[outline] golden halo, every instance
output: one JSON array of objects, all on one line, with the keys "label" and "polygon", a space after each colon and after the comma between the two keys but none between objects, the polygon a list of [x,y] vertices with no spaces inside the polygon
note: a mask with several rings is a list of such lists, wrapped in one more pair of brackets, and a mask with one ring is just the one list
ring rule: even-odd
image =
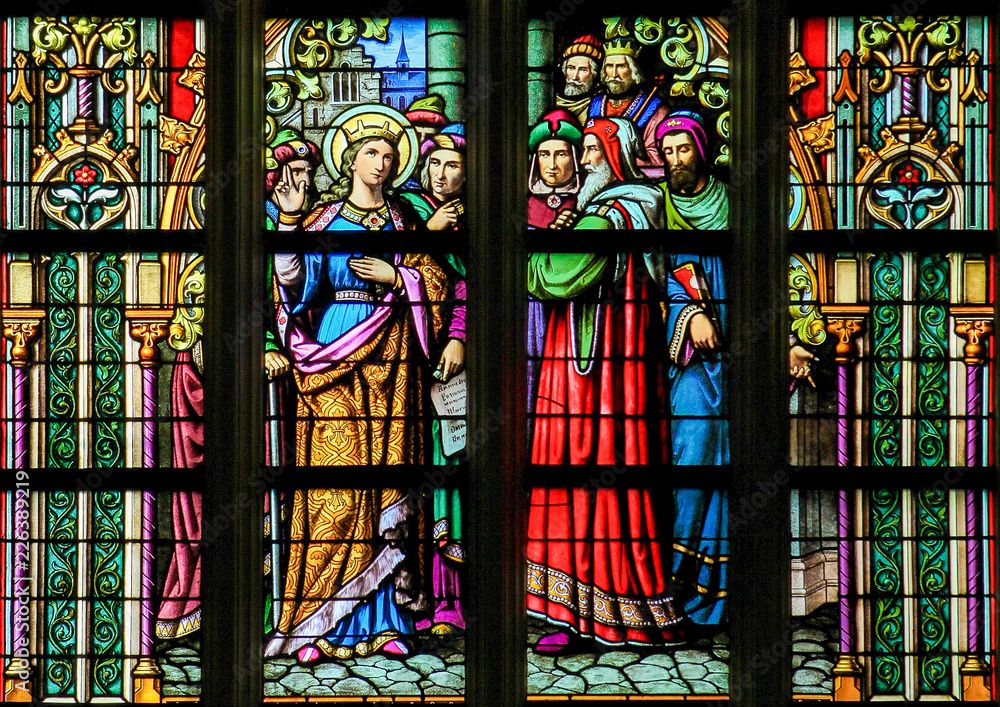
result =
[{"label": "golden halo", "polygon": [[378,135],[390,140],[394,137],[398,148],[400,159],[400,170],[393,182],[393,187],[398,187],[407,181],[415,169],[419,156],[416,132],[412,125],[404,115],[391,107],[379,104],[362,104],[348,109],[337,116],[324,136],[322,153],[325,165],[332,178],[336,179],[341,176],[340,168],[342,154],[355,135],[363,137]]}]

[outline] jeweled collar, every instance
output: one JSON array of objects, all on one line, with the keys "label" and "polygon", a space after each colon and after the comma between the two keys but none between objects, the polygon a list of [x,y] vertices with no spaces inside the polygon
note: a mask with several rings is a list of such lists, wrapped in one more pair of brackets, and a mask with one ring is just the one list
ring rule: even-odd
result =
[{"label": "jeweled collar", "polygon": [[392,219],[387,202],[385,202],[380,206],[373,209],[365,209],[354,204],[348,200],[344,202],[339,214],[349,221],[361,225],[368,230],[383,230],[386,224]]}]

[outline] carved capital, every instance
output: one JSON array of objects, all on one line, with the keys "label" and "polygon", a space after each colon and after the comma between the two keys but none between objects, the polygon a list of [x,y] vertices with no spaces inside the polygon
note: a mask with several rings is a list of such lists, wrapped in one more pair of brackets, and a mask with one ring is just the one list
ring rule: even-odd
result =
[{"label": "carved capital", "polygon": [[3,313],[3,328],[4,336],[12,341],[11,354],[11,365],[20,368],[27,367],[30,363],[30,351],[29,344],[38,336],[44,316],[44,312],[34,310],[17,312],[8,311]]},{"label": "carved capital", "polygon": [[156,344],[168,335],[168,323],[161,320],[132,320],[130,328],[131,336],[142,343],[139,351],[140,365],[145,368],[154,367],[159,364],[159,356]]},{"label": "carved capital", "polygon": [[837,338],[835,361],[839,363],[850,363],[857,359],[857,348],[855,344],[855,339],[864,333],[865,323],[864,318],[856,317],[829,317],[827,323],[827,331]]},{"label": "carved capital", "polygon": [[964,349],[965,361],[967,365],[981,365],[985,363],[988,356],[988,340],[994,329],[992,320],[986,319],[956,319],[955,326],[955,333],[966,340]]}]

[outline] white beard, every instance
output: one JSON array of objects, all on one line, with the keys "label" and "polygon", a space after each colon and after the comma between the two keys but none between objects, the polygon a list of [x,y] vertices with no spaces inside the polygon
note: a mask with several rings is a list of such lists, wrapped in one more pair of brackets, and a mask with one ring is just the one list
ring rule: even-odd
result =
[{"label": "white beard", "polygon": [[578,196],[578,209],[583,210],[595,196],[611,183],[615,178],[609,163],[606,161],[599,166],[586,165],[587,175],[583,185]]},{"label": "white beard", "polygon": [[581,96],[589,92],[593,82],[584,82],[567,79],[564,91],[564,96],[569,97]]}]

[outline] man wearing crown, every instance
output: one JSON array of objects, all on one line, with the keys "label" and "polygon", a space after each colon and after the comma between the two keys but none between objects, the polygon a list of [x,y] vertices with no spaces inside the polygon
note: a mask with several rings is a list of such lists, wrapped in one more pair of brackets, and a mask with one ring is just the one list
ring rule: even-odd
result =
[{"label": "man wearing crown", "polygon": [[604,57],[602,43],[594,36],[589,34],[577,38],[563,51],[563,60],[560,66],[564,79],[564,90],[556,99],[556,107],[574,115],[581,125],[586,122],[591,101],[598,82],[599,70]]},{"label": "man wearing crown", "polygon": [[[391,195],[414,168],[416,135],[404,116],[387,106],[361,105],[343,112],[330,129],[336,131],[323,150],[327,167],[340,177],[314,210],[304,215],[306,185],[286,169],[275,187],[280,229],[338,230],[346,242],[356,241],[356,253],[294,253],[274,257],[279,303],[278,328],[281,341],[291,355],[297,392],[296,463],[301,466],[428,464],[431,455],[425,425],[431,362],[436,361],[446,323],[447,275],[429,255],[366,253],[365,231],[412,229],[415,215]],[[374,488],[298,490],[294,495],[291,513],[284,596],[278,625],[267,644],[266,656],[294,654],[301,664],[382,652],[394,655],[408,654],[418,614],[434,608],[422,585],[422,566],[398,541],[418,532],[417,506],[400,489]]]},{"label": "man wearing crown", "polygon": [[667,115],[668,109],[655,94],[656,88],[650,91],[640,88],[645,79],[636,61],[641,48],[630,39],[617,38],[605,44],[605,57],[603,62],[601,78],[606,92],[592,98],[587,115],[591,118],[606,118],[617,117],[629,120],[641,135],[644,149],[637,159],[637,165],[647,177],[659,177],[663,175],[662,158],[658,152],[655,134],[658,125]]}]

